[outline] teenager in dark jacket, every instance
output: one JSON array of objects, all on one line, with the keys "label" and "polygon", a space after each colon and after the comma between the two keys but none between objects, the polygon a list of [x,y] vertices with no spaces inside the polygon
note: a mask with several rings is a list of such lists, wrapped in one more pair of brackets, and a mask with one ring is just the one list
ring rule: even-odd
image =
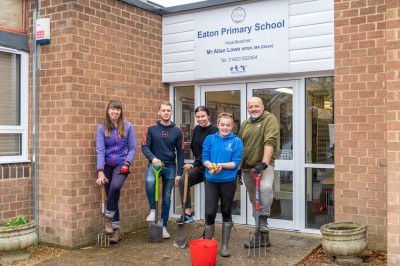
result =
[{"label": "teenager in dark jacket", "polygon": [[[203,143],[206,137],[217,132],[218,128],[214,125],[210,123],[209,111],[207,107],[203,106],[200,106],[195,109],[195,117],[198,125],[195,126],[192,137],[191,142],[191,148],[194,158],[193,164],[185,164],[183,168],[189,171],[187,198],[185,208],[185,217],[183,222],[182,217],[177,220],[178,224],[188,223],[192,223],[193,219],[191,209],[191,198],[190,189],[191,187],[204,181],[205,168],[202,163],[202,159]],[[179,176],[175,181],[175,186],[179,186],[179,191],[181,200],[183,199],[184,189],[184,177],[179,178]]]},{"label": "teenager in dark jacket", "polygon": [[136,150],[136,139],[133,127],[130,123],[124,120],[123,115],[123,111],[121,102],[117,100],[111,100],[108,105],[104,121],[98,127],[96,137],[97,169],[98,173],[98,177],[96,181],[97,185],[105,185],[107,197],[106,218],[105,233],[112,235],[110,239],[110,243],[118,243],[120,236],[120,221],[118,205],[121,189],[129,173],[129,167],[133,160]]},{"label": "teenager in dark jacket", "polygon": [[146,174],[146,192],[150,208],[150,212],[146,219],[148,221],[155,221],[155,188],[155,174],[152,165],[158,170],[161,166],[162,168],[158,176],[162,177],[162,198],[161,217],[163,221],[163,238],[171,238],[167,230],[167,226],[171,202],[171,193],[174,186],[174,181],[177,176],[181,177],[183,173],[184,155],[184,143],[182,130],[179,128],[170,120],[172,116],[172,104],[164,101],[161,105],[158,113],[161,119],[153,125],[149,126],[144,134],[142,148],[142,152],[149,161],[148,168]]}]

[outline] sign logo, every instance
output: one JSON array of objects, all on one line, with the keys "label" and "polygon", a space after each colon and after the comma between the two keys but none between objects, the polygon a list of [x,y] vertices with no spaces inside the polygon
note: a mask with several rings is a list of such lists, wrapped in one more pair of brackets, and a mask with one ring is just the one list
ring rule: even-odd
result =
[{"label": "sign logo", "polygon": [[246,17],[246,11],[241,7],[237,7],[232,11],[231,18],[234,23],[241,23]]},{"label": "sign logo", "polygon": [[231,66],[230,69],[231,73],[242,73],[246,72],[246,67],[248,66],[244,65],[234,65],[236,66]]}]

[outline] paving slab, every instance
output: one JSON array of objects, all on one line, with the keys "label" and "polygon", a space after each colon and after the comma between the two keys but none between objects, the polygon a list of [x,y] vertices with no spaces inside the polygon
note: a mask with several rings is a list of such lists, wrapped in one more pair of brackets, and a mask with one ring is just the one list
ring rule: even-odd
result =
[{"label": "paving slab", "polygon": [[[50,266],[51,265],[129,265],[191,265],[190,248],[181,249],[173,247],[173,239],[177,225],[170,223],[168,230],[172,238],[164,240],[160,243],[148,243],[148,229],[144,228],[130,233],[124,234],[121,242],[108,248],[99,248],[94,245],[71,252],[45,261],[41,261],[38,265]],[[249,233],[254,231],[254,227],[235,225],[236,231],[233,228],[229,245],[231,256],[227,258],[223,258],[218,253],[216,265],[295,265],[309,254],[321,244],[321,236],[312,234],[274,230],[270,229],[270,237],[272,245],[267,248],[267,257],[258,258],[258,252],[255,259],[252,255],[248,258],[248,250],[244,248],[243,244],[249,240]],[[189,240],[200,238],[204,230],[199,221],[189,225]],[[221,224],[217,224],[215,231],[215,238],[220,244],[221,236]]]}]

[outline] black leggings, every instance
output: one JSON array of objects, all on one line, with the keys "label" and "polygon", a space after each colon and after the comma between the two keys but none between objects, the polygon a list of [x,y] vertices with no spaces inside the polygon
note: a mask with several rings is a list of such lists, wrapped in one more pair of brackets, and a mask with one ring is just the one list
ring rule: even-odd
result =
[{"label": "black leggings", "polygon": [[219,199],[221,202],[221,210],[223,222],[231,222],[232,220],[231,209],[234,197],[236,190],[236,179],[231,181],[218,183],[205,180],[205,217],[206,225],[210,225],[214,224],[217,212],[218,205]]},{"label": "black leggings", "polygon": [[[188,175],[188,183],[187,198],[185,206],[185,209],[193,207],[191,205],[191,196],[190,189],[191,187],[204,181],[204,179],[205,167],[201,166],[199,166],[190,169]],[[179,191],[181,199],[181,201],[183,201],[184,191],[184,175],[180,178],[179,183]]]},{"label": "black leggings", "polygon": [[126,174],[119,174],[120,168],[121,170],[122,165],[113,166],[105,165],[104,169],[104,173],[109,182],[105,184],[105,188],[107,196],[107,210],[110,211],[115,211],[115,214],[113,218],[113,221],[120,221],[118,203],[119,202],[121,189],[128,175]]}]

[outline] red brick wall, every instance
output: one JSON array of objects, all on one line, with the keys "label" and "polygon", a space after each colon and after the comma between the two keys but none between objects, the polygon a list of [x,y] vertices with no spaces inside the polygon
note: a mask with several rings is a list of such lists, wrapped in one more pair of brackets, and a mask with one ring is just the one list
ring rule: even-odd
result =
[{"label": "red brick wall", "polygon": [[368,232],[369,248],[386,250],[387,234],[387,192],[388,188],[387,177],[387,156],[388,148],[386,131],[387,123],[387,93],[387,46],[386,17],[388,13],[386,5],[390,0],[366,1],[335,0],[335,166],[335,221],[355,221],[368,225]]},{"label": "red brick wall", "polygon": [[388,160],[387,164],[388,172],[388,203],[387,234],[388,244],[387,248],[388,254],[388,265],[400,265],[400,151],[400,77],[400,1],[387,1],[386,24],[387,48],[386,78],[387,80],[387,134],[388,150],[387,148]]},{"label": "red brick wall", "polygon": [[12,164],[0,164],[0,221],[2,221],[14,218],[19,215],[23,215],[30,219],[32,218],[32,186],[30,176],[30,163],[14,163]]},{"label": "red brick wall", "polygon": [[[115,0],[98,0],[56,1],[42,0],[40,14],[42,18],[51,18],[51,43],[41,46],[39,90],[40,94],[39,160],[40,196],[40,240],[61,246],[76,247],[92,243],[101,230],[100,217],[100,190],[95,184],[96,177],[95,134],[98,124],[101,123],[106,113],[106,107],[110,99],[121,99],[124,105],[124,117],[134,125],[138,144],[133,170],[123,188],[120,202],[121,220],[123,231],[131,230],[144,224],[148,209],[147,199],[145,193],[145,161],[141,151],[141,141],[145,127],[155,121],[159,103],[168,98],[168,92],[161,83],[161,17]],[[29,30],[32,31],[32,16],[35,6],[34,1],[30,1],[28,9],[29,19]]]}]

